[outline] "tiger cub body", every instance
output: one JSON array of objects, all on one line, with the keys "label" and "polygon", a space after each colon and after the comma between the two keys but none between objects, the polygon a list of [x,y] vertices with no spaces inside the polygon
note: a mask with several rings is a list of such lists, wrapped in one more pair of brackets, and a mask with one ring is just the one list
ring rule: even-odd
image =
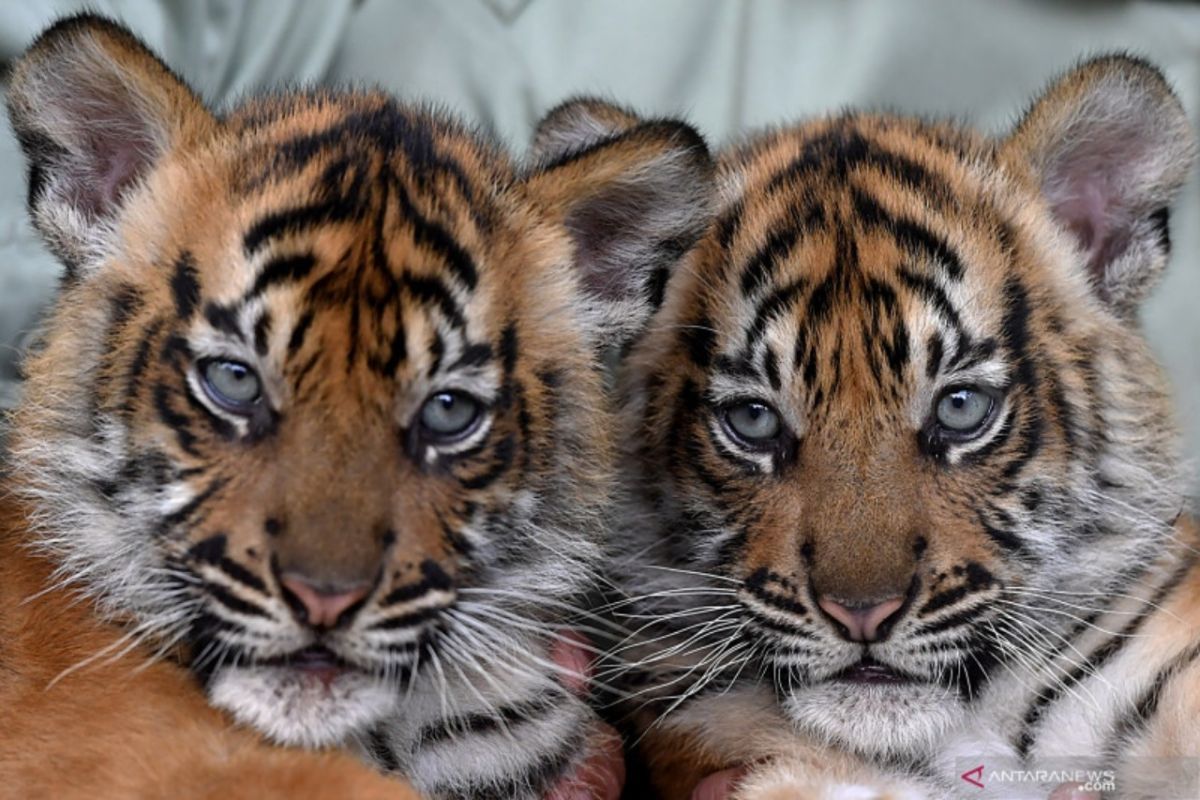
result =
[{"label": "tiger cub body", "polygon": [[[602,355],[617,321],[631,332],[651,311],[641,287],[680,253],[641,245],[667,239],[686,248],[706,225],[712,163],[699,135],[678,122],[646,123],[561,162],[521,168],[489,140],[443,114],[371,92],[294,92],[258,98],[218,117],[127,30],[87,15],[59,22],[16,63],[9,95],[11,118],[30,162],[30,207],[35,223],[68,270],[12,422],[9,491],[23,510],[10,541],[54,570],[43,591],[77,593],[114,635],[109,645],[80,659],[57,701],[86,715],[90,692],[123,692],[125,684],[86,679],[90,669],[132,668],[152,657],[171,659],[192,672],[199,687],[176,702],[193,709],[201,688],[213,706],[280,745],[354,749],[433,796],[541,797],[587,757],[596,719],[583,700],[565,688],[548,653],[559,627],[594,575],[613,474],[613,426],[604,401]],[[9,738],[7,725],[1,750],[31,763],[52,744],[34,736]],[[153,752],[132,752],[130,770],[158,770]],[[12,691],[43,691],[42,673]],[[152,695],[170,708],[169,690]]]},{"label": "tiger cub body", "polygon": [[[1200,542],[1191,519],[1167,384],[1137,326],[1138,308],[1169,256],[1168,207],[1195,158],[1194,133],[1159,71],[1136,59],[1113,55],[1087,62],[1054,83],[1007,138],[991,139],[956,125],[853,112],[753,136],[718,159],[718,219],[668,285],[662,310],[628,357],[623,383],[629,501],[615,569],[632,598],[620,606],[642,628],[619,648],[640,750],[665,797],[686,797],[705,773],[749,766],[736,797],[1045,797],[1074,770],[1100,776],[1101,788],[1120,798],[1196,797],[1200,790]],[[1004,779],[1002,772],[1040,769],[1048,781]],[[961,776],[980,765],[979,787]]]}]

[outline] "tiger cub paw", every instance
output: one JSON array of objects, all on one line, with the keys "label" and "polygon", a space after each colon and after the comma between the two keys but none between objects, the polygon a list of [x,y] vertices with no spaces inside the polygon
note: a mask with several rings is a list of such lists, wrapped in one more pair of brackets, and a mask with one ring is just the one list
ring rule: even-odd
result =
[{"label": "tiger cub paw", "polygon": [[844,780],[828,775],[810,765],[773,764],[750,773],[738,783],[730,800],[934,800],[944,795],[932,787],[922,786],[905,778],[863,775],[860,779]]}]

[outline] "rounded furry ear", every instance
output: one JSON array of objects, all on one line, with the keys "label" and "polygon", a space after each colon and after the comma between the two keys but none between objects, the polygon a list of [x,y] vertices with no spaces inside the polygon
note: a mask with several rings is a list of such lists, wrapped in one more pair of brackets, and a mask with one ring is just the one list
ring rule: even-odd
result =
[{"label": "rounded furry ear", "polygon": [[548,213],[558,217],[575,242],[575,263],[585,301],[607,343],[619,347],[635,335],[661,302],[671,270],[699,239],[714,213],[715,165],[704,140],[694,128],[675,119],[643,120],[627,110],[595,99],[574,100],[552,110],[538,127],[533,148],[534,168],[526,183]]},{"label": "rounded furry ear", "polygon": [[535,129],[531,150],[533,158],[539,163],[549,164],[570,154],[578,152],[634,128],[642,122],[641,118],[629,109],[600,99],[585,97],[578,97],[564,102],[547,112]]},{"label": "rounded furry ear", "polygon": [[1108,55],[1089,60],[1059,78],[1033,105],[1004,145],[1004,152],[1025,162],[1033,171],[1057,220],[1074,238],[1084,258],[1095,293],[1123,317],[1130,318],[1164,270],[1169,249],[1168,206],[1186,178],[1196,154],[1195,137],[1184,110],[1159,70],[1142,60],[1124,55]]},{"label": "rounded furry ear", "polygon": [[141,181],[170,147],[216,122],[192,91],[130,31],[107,19],[87,14],[63,19],[44,32],[13,65],[8,96],[9,115],[28,162],[28,202],[33,220],[52,250],[65,263],[70,278],[106,252],[117,215],[129,190]]}]

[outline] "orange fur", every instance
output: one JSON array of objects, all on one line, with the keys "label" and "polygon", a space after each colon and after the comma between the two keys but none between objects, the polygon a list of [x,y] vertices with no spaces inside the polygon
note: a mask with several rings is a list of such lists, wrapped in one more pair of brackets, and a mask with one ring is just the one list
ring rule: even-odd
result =
[{"label": "orange fur", "polygon": [[[0,504],[0,629],[0,797],[15,800],[82,800],[102,796],[113,800],[263,798],[413,800],[420,796],[403,781],[385,778],[346,754],[297,751],[271,746],[251,732],[233,727],[226,717],[209,706],[199,687],[186,672],[169,663],[153,663],[142,647],[121,653],[122,630],[98,621],[86,599],[64,591],[53,591],[52,564],[28,551],[25,518],[16,502],[6,496]],[[96,658],[101,653],[121,654]]]}]

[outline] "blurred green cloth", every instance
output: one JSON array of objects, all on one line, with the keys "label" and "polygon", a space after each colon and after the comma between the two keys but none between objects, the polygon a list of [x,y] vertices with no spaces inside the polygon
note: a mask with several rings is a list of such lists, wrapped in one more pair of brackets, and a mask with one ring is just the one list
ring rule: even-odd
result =
[{"label": "blurred green cloth", "polygon": [[[286,82],[376,83],[405,97],[434,100],[491,129],[519,152],[541,112],[573,93],[603,94],[647,112],[686,115],[716,143],[726,142],[743,129],[854,105],[962,118],[989,131],[1002,132],[1050,77],[1085,54],[1118,48],[1145,55],[1166,70],[1195,123],[1200,113],[1200,4],[1176,2],[989,2],[985,0],[845,0],[837,2],[758,0],[266,0],[120,0],[0,3],[0,60],[12,59],[52,18],[86,6],[125,20],[212,103],[227,104],[241,94]],[[1145,327],[1176,385],[1180,420],[1188,431],[1191,457],[1200,459],[1200,179],[1194,174],[1174,215],[1175,252],[1168,278],[1145,312]],[[7,128],[0,141],[0,283],[0,404],[11,403],[16,388],[13,356],[53,288],[59,270],[37,242],[24,217],[23,165]]]}]

